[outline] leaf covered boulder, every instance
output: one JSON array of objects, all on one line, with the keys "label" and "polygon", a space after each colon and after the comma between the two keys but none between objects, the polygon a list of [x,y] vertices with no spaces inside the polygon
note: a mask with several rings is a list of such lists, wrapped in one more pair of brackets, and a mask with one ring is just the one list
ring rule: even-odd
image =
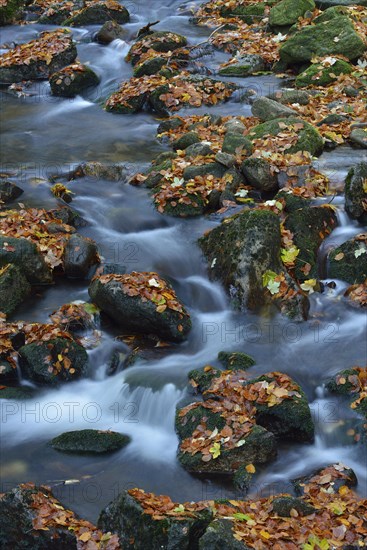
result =
[{"label": "leaf covered boulder", "polygon": [[120,546],[117,535],[102,532],[91,523],[76,516],[72,511],[65,508],[62,504],[52,493],[49,487],[41,486],[36,486],[32,483],[23,483],[8,492],[2,494],[0,501],[0,534],[2,545],[9,548],[20,548],[36,550],[45,550],[52,547],[56,550],[73,549],[87,550],[87,546],[95,548],[103,548],[110,550],[119,550]]},{"label": "leaf covered boulder", "polygon": [[367,238],[366,234],[360,234],[332,250],[329,254],[328,259],[328,276],[332,278],[340,279],[349,283],[352,285],[363,283],[367,277]]},{"label": "leaf covered boulder", "polygon": [[367,418],[367,367],[362,368],[357,366],[350,369],[347,369],[340,372],[327,383],[327,388],[330,392],[345,396],[347,396],[353,400],[351,403],[351,408],[363,415]]},{"label": "leaf covered boulder", "polygon": [[89,454],[97,454],[110,453],[119,450],[128,444],[130,440],[128,436],[115,432],[109,430],[105,431],[100,430],[84,429],[86,430],[81,430],[66,432],[54,438],[50,441],[50,445],[56,450],[68,453]]},{"label": "leaf covered boulder", "polygon": [[191,327],[191,322],[189,314],[178,300],[174,291],[168,283],[153,272],[133,272],[129,274],[109,274],[95,277],[89,288],[89,293],[93,301],[119,325],[124,328],[131,331],[148,334],[154,334],[163,339],[178,342],[185,340]]},{"label": "leaf covered boulder", "polygon": [[186,503],[182,505],[173,503],[169,497],[163,496],[157,496],[139,489],[131,489],[122,493],[102,510],[97,524],[101,530],[109,531],[117,534],[124,548],[134,548],[134,550],[159,550],[163,548],[172,549],[189,550],[197,547],[197,541],[205,531],[214,514],[205,503]]},{"label": "leaf covered boulder", "polygon": [[79,26],[101,24],[111,20],[111,19],[120,24],[129,22],[130,17],[129,12],[125,7],[115,0],[87,0],[82,8],[72,13],[70,18],[66,19],[63,23],[63,25],[70,26]]},{"label": "leaf covered boulder", "polygon": [[70,34],[67,30],[59,29],[55,31],[47,31],[40,33],[39,37],[27,43],[19,45],[0,56],[0,83],[7,83],[19,82],[25,80],[47,79],[53,73],[61,69],[75,60],[77,53],[75,45]]},{"label": "leaf covered boulder", "polygon": [[49,80],[52,94],[57,96],[68,97],[74,97],[84,90],[97,85],[100,81],[99,78],[94,71],[85,65],[79,63],[75,63],[70,65],[51,75]]}]

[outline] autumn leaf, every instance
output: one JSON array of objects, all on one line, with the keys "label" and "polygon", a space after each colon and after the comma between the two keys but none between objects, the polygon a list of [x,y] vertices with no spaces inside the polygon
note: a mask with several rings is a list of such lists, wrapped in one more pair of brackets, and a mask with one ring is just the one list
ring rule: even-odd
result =
[{"label": "autumn leaf", "polygon": [[209,450],[213,457],[213,459],[215,459],[220,456],[221,452],[221,448],[220,443],[216,442],[215,442],[211,448]]}]

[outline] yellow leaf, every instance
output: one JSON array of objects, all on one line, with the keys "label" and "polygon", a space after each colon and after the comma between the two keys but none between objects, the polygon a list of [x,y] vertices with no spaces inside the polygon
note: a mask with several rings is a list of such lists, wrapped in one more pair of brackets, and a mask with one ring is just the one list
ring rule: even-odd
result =
[{"label": "yellow leaf", "polygon": [[57,356],[59,361],[61,361],[59,362],[63,361],[63,357],[62,354],[58,354],[58,356]]},{"label": "yellow leaf", "polygon": [[261,530],[260,533],[261,536],[267,540],[270,539],[271,535],[267,531],[263,530]]},{"label": "yellow leaf", "polygon": [[163,304],[165,305],[161,305],[157,306],[156,310],[158,313],[162,313],[167,309],[167,305]]},{"label": "yellow leaf", "polygon": [[85,542],[89,541],[91,537],[91,533],[89,532],[85,532],[79,536],[78,539],[83,542]]},{"label": "yellow leaf", "polygon": [[247,467],[245,468],[247,472],[252,474],[256,472],[256,470],[253,464],[249,464],[245,466]]}]

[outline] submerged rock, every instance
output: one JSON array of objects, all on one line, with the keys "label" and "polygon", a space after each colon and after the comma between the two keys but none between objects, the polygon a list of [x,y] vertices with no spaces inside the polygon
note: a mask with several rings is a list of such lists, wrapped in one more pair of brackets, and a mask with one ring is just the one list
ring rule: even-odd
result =
[{"label": "submerged rock", "polygon": [[93,301],[118,324],[128,330],[138,332],[155,334],[162,338],[177,342],[185,340],[191,328],[190,316],[178,300],[171,286],[154,272],[131,273],[124,275],[104,275],[94,278],[89,288],[89,293]]},{"label": "submerged rock", "polygon": [[256,363],[254,359],[250,356],[244,353],[240,352],[232,352],[222,351],[218,353],[218,359],[226,369],[232,370],[241,369],[248,369]]},{"label": "submerged rock", "polygon": [[19,350],[19,362],[21,370],[24,376],[34,382],[43,385],[56,385],[62,382],[72,381],[78,379],[86,372],[88,361],[88,355],[84,348],[71,339],[59,337],[45,342],[36,342],[24,345]]},{"label": "submerged rock", "polygon": [[27,297],[30,292],[31,288],[27,280],[20,269],[20,268],[12,264],[8,264],[1,268],[0,269],[0,311],[8,315],[12,313],[21,302]]},{"label": "submerged rock", "polygon": [[356,219],[363,223],[367,222],[367,162],[362,162],[350,169],[345,181],[345,210],[352,219]]},{"label": "submerged rock", "polygon": [[328,258],[328,277],[333,278],[340,279],[354,285],[354,284],[363,283],[367,277],[367,239],[365,234],[361,234],[337,247],[330,252]]},{"label": "submerged rock", "polygon": [[0,56],[0,83],[7,83],[19,82],[24,80],[47,79],[50,75],[68,65],[75,60],[77,53],[76,47],[68,30],[59,30],[50,32],[46,31],[41,33],[39,37],[25,44],[19,45]]},{"label": "submerged rock", "polygon": [[116,432],[98,430],[87,429],[83,430],[66,432],[54,438],[50,441],[50,445],[56,450],[68,453],[87,454],[95,454],[110,453],[119,450],[127,445],[130,441],[130,437]]},{"label": "submerged rock", "polygon": [[114,40],[117,39],[123,40],[126,36],[126,32],[118,23],[113,20],[108,20],[110,21],[106,21],[96,34],[94,39],[98,42],[102,44],[108,44]]}]

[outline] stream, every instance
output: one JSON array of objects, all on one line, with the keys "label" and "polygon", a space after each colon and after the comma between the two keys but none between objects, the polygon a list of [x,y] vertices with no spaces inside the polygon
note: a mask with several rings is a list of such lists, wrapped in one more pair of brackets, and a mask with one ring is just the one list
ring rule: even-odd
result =
[{"label": "stream", "polygon": [[[289,480],[327,464],[340,461],[354,469],[359,482],[356,492],[367,497],[367,447],[354,443],[347,431],[355,430],[362,421],[342,398],[327,395],[323,383],[341,369],[366,363],[366,313],[346,306],[342,299],[347,284],[337,280],[335,289],[325,287],[325,292],[311,294],[310,320],[298,325],[277,314],[271,317],[249,312],[233,312],[222,286],[208,280],[207,267],[195,242],[203,232],[220,223],[220,216],[184,220],[161,215],[154,209],[146,189],[131,186],[126,183],[84,178],[70,182],[69,187],[75,194],[72,205],[89,223],[78,232],[95,239],[106,262],[123,264],[127,271],[156,271],[169,280],[192,316],[193,328],[186,343],[167,348],[157,348],[153,358],[108,376],[107,367],[119,333],[116,327],[103,327],[101,344],[89,352],[90,362],[88,377],[55,389],[45,389],[35,398],[23,402],[1,400],[1,433],[2,493],[27,480],[51,486],[56,497],[84,518],[95,521],[101,509],[124,489],[137,487],[160,494],[167,494],[177,501],[238,497],[226,478],[214,480],[188,474],[176,460],[178,440],[174,428],[175,408],[180,403],[187,403],[192,397],[187,387],[187,372],[208,364],[219,366],[217,355],[220,350],[244,351],[255,358],[254,375],[276,370],[287,373],[303,388],[309,400],[316,428],[314,444],[282,444],[276,461],[258,469],[248,496],[262,496],[291,490]],[[191,45],[202,42],[211,32],[189,23],[188,9],[196,3],[169,0],[163,8],[161,0],[139,1],[124,4],[133,16],[126,26],[126,41],[116,40],[106,47],[90,41],[100,26],[72,29],[81,62],[89,64],[102,81],[96,89],[74,99],[52,98],[47,82],[36,82],[25,91],[31,95],[19,97],[2,90],[1,172],[15,173],[13,179],[25,190],[20,200],[27,206],[51,208],[58,204],[49,191],[48,175],[67,172],[84,160],[126,164],[131,172],[141,170],[160,152],[167,148],[154,138],[159,119],[148,113],[121,116],[105,112],[101,105],[106,96],[132,75],[131,66],[123,60],[138,30],[149,22],[159,20],[156,30],[170,30],[185,35]],[[344,212],[342,185],[348,169],[363,158],[363,151],[343,146],[332,152],[325,152],[314,165],[329,175],[336,195],[333,201],[338,210],[339,225],[324,242],[320,250],[320,267],[324,282],[328,282],[325,256],[330,247],[340,244],[364,230]],[[105,457],[76,456],[58,453],[46,444],[50,439],[66,431],[87,428],[119,431],[131,435],[132,441],[125,449]],[[37,322],[48,322],[51,313],[66,302],[89,299],[86,281],[61,280],[51,287],[41,288],[19,307],[10,320],[22,319]],[[1,43],[25,42],[35,37],[39,31],[54,28],[48,24],[3,27]],[[280,87],[281,82],[274,74],[233,80],[259,95],[266,95]],[[219,112],[225,115],[250,115],[250,106],[235,98],[223,105],[179,113]],[[210,69],[230,56],[218,53],[203,60]]]}]

